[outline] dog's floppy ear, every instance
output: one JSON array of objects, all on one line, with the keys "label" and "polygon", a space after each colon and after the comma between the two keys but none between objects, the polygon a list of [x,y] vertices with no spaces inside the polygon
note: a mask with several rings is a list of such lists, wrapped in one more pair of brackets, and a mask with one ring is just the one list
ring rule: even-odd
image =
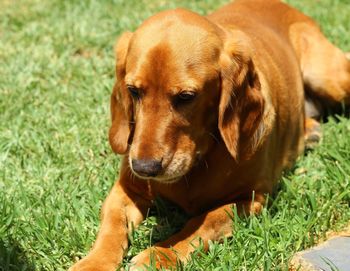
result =
[{"label": "dog's floppy ear", "polygon": [[221,65],[221,94],[219,106],[219,120],[218,124],[221,135],[229,152],[235,160],[248,159],[254,152],[258,144],[260,134],[257,129],[261,130],[262,120],[264,109],[264,99],[261,93],[261,84],[249,51],[244,42],[239,44],[229,40],[225,44],[223,52],[220,59]]},{"label": "dog's floppy ear", "polygon": [[112,148],[114,152],[121,154],[127,153],[129,139],[131,132],[132,128],[131,124],[132,120],[132,100],[125,87],[124,79],[125,75],[126,58],[130,40],[132,36],[132,32],[126,32],[121,35],[115,47],[116,61],[116,81],[114,85],[112,95],[111,93],[110,106],[112,123],[111,127],[109,131],[109,141]]}]

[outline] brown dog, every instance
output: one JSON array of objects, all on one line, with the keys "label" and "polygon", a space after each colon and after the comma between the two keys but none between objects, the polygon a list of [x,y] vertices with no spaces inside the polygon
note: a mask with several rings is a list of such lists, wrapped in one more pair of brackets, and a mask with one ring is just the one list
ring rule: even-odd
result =
[{"label": "brown dog", "polygon": [[241,0],[228,5],[206,17],[181,9],[162,12],[145,21],[134,33],[124,33],[116,45],[117,65],[117,79],[111,98],[112,125],[109,136],[111,146],[116,153],[125,154],[122,162],[120,176],[105,202],[102,211],[102,224],[96,241],[90,253],[70,269],[75,271],[98,270],[114,270],[121,262],[128,245],[128,231],[143,220],[147,210],[156,196],[161,196],[179,205],[192,216],[182,230],[167,240],[156,244],[133,258],[133,269],[149,264],[151,251],[155,257],[158,266],[172,266],[178,259],[185,261],[193,250],[193,244],[199,244],[199,237],[207,248],[208,240],[216,240],[232,234],[232,205],[236,205],[238,211],[256,213],[261,210],[266,194],[271,193],[283,170],[291,165],[304,148],[304,139],[317,128],[318,122],[305,116],[305,92],[308,97],[307,108],[317,108],[316,104],[331,106],[342,101],[349,102],[350,92],[350,64],[344,53],[329,42],[310,18],[277,0]]}]

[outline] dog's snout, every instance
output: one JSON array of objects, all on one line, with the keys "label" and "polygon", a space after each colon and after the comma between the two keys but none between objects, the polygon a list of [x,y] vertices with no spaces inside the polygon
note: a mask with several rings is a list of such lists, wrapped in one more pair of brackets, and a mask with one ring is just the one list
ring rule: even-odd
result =
[{"label": "dog's snout", "polygon": [[146,177],[154,177],[158,175],[161,172],[162,168],[162,163],[160,160],[144,159],[132,159],[132,168],[138,175]]}]

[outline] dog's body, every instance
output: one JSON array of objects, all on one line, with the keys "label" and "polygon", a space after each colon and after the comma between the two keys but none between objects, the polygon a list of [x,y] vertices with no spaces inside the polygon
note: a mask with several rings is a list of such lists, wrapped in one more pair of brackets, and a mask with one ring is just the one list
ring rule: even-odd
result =
[{"label": "dog's body", "polygon": [[283,170],[289,167],[303,150],[305,137],[317,127],[317,122],[305,116],[305,94],[319,100],[321,104],[333,105],[342,101],[349,102],[350,92],[350,64],[343,53],[326,39],[312,20],[296,10],[276,0],[241,0],[226,6],[205,18],[189,11],[179,9],[160,13],[150,18],[134,33],[126,33],[120,39],[116,47],[117,59],[117,81],[111,98],[112,126],[110,132],[110,143],[116,153],[125,153],[119,178],[104,204],[102,215],[102,224],[96,243],[88,256],[73,266],[71,270],[113,270],[121,261],[128,244],[127,235],[132,223],[135,227],[143,220],[147,210],[157,195],[170,200],[182,207],[192,217],[180,232],[133,258],[134,268],[149,264],[150,252],[154,252],[158,266],[174,265],[176,259],[185,260],[194,248],[189,243],[198,244],[198,238],[202,239],[206,247],[209,240],[217,240],[232,233],[232,220],[227,213],[232,213],[232,205],[236,204],[238,211],[258,213],[263,206],[266,194],[271,193]]}]

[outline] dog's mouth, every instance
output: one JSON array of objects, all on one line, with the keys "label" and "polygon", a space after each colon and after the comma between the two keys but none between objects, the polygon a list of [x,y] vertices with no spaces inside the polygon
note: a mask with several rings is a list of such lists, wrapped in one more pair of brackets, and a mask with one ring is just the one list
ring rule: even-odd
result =
[{"label": "dog's mouth", "polygon": [[170,173],[170,175],[167,169],[168,168],[163,169],[162,171],[157,174],[151,174],[135,171],[131,164],[130,168],[133,174],[140,179],[147,180],[158,181],[156,182],[170,184],[178,182],[187,172],[188,171],[182,172],[183,171],[177,172],[175,173],[177,174]]},{"label": "dog's mouth", "polygon": [[152,176],[144,176],[140,175],[133,171],[133,174],[139,178],[139,179],[155,181],[161,183],[168,184],[172,184],[178,182],[181,178],[182,180],[183,175],[175,176]]},{"label": "dog's mouth", "polygon": [[199,151],[194,155],[187,153],[181,152],[173,155],[168,163],[164,163],[157,165],[158,162],[155,162],[155,160],[147,161],[148,162],[142,161],[143,165],[140,167],[133,159],[129,158],[129,165],[131,170],[134,175],[140,179],[156,181],[160,183],[164,183],[169,184],[175,183],[182,179],[192,168],[198,164],[201,159],[201,155]]}]

